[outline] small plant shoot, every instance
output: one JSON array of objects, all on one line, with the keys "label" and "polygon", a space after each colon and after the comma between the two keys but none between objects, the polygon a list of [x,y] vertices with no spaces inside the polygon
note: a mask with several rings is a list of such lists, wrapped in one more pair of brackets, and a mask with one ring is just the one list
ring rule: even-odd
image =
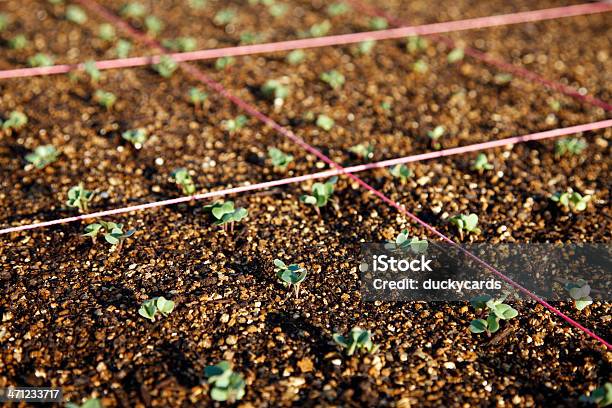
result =
[{"label": "small plant shoot", "polygon": [[71,22],[81,25],[87,22],[87,15],[83,9],[75,5],[71,5],[66,8],[66,19]]},{"label": "small plant shoot", "polygon": [[587,142],[580,138],[565,138],[560,140],[556,141],[555,146],[555,154],[557,157],[568,156],[573,156],[580,155],[587,147]]},{"label": "small plant shoot", "polygon": [[10,134],[14,131],[18,131],[22,129],[27,125],[28,121],[28,117],[24,113],[17,111],[12,111],[9,116],[5,121],[0,121],[2,128],[6,133]]},{"label": "small plant shoot", "polygon": [[491,170],[495,167],[493,165],[489,163],[487,157],[484,153],[480,153],[476,158],[472,164],[471,167],[472,170],[476,170],[480,173],[484,172],[486,170]]},{"label": "small plant shoot", "polygon": [[281,282],[286,286],[293,289],[296,298],[299,298],[300,285],[305,279],[307,275],[307,270],[304,268],[296,264],[287,265],[282,261],[276,258],[274,261],[276,275]]},{"label": "small plant shoot", "polygon": [[230,133],[234,133],[241,129],[248,123],[248,119],[247,116],[243,115],[238,115],[236,118],[227,120],[222,122],[223,127]]},{"label": "small plant shoot", "polygon": [[114,27],[110,24],[108,23],[104,23],[99,26],[98,31],[98,36],[101,40],[109,42],[114,40],[116,37],[116,31]]},{"label": "small plant shoot", "polygon": [[349,5],[343,2],[337,2],[329,5],[326,10],[327,14],[331,17],[334,17],[342,15],[347,13],[351,11],[351,9]]},{"label": "small plant shoot", "polygon": [[591,288],[587,282],[583,280],[580,280],[575,283],[567,283],[565,286],[566,291],[567,291],[574,302],[575,308],[581,311],[594,302],[590,296]]},{"label": "small plant shoot", "polygon": [[293,50],[288,54],[286,58],[287,62],[291,65],[297,65],[301,63],[305,60],[306,54],[303,50]]},{"label": "small plant shoot", "polygon": [[87,400],[82,404],[79,404],[70,402],[66,404],[66,408],[104,408],[100,400],[96,398],[91,398]]},{"label": "small plant shoot", "polygon": [[279,99],[282,104],[282,101],[288,97],[289,93],[289,88],[285,86],[278,80],[272,80],[267,81],[261,88],[262,94],[268,99],[272,100],[276,103]]},{"label": "small plant shoot", "polygon": [[91,60],[86,62],[85,61],[83,68],[87,75],[89,76],[91,83],[95,84],[98,83],[101,78],[101,73],[97,66],[95,61]]},{"label": "small plant shoot", "polygon": [[43,67],[52,66],[54,62],[53,58],[46,54],[42,53],[38,53],[33,56],[28,58],[28,65],[31,67]]},{"label": "small plant shoot", "polygon": [[53,145],[43,145],[35,148],[34,152],[26,155],[25,158],[31,164],[38,169],[41,169],[52,163],[56,161],[60,154]]},{"label": "small plant shoot", "polygon": [[478,227],[478,216],[472,213],[467,215],[462,214],[451,217],[449,220],[452,224],[456,226],[459,232],[461,241],[464,237],[464,233],[470,233],[468,234],[478,235],[482,231]]},{"label": "small plant shoot", "polygon": [[116,54],[118,58],[127,58],[131,52],[132,46],[131,42],[128,41],[123,39],[119,39],[115,48],[115,54]]},{"label": "small plant shoot", "polygon": [[142,128],[137,128],[139,129],[134,129],[128,130],[122,133],[122,138],[127,141],[131,143],[131,144],[136,150],[141,149],[146,141],[148,136],[146,130]]},{"label": "small plant shoot", "polygon": [[28,40],[26,36],[22,34],[19,34],[8,40],[8,44],[11,49],[16,50],[20,50],[25,49],[28,45]]},{"label": "small plant shoot", "polygon": [[147,11],[145,6],[139,3],[135,2],[131,2],[123,6],[120,11],[121,16],[127,18],[138,19],[144,17]]},{"label": "small plant shoot", "polygon": [[268,149],[268,155],[270,158],[275,169],[281,170],[282,171],[286,170],[287,166],[295,159],[291,154],[286,154],[279,149],[273,147]]},{"label": "small plant shoot", "polygon": [[68,192],[68,199],[66,205],[73,208],[78,208],[80,212],[87,212],[88,210],[89,202],[93,199],[94,193],[84,188],[83,183],[79,183],[79,186],[73,186]]},{"label": "small plant shoot", "polygon": [[612,382],[606,382],[603,386],[599,387],[592,392],[591,392],[589,396],[581,396],[580,401],[585,403],[594,404],[598,407],[602,408],[612,405]]},{"label": "small plant shoot", "polygon": [[207,99],[209,95],[205,92],[197,88],[193,87],[189,89],[188,95],[190,104],[191,104],[198,110],[202,109],[204,105],[204,103]]},{"label": "small plant shoot", "polygon": [[306,204],[314,206],[315,210],[320,217],[320,208],[325,206],[328,203],[332,196],[334,191],[334,186],[337,181],[337,177],[335,176],[324,183],[317,182],[313,184],[312,189],[312,195],[303,195],[300,197],[300,201]]},{"label": "small plant shoot", "polygon": [[428,65],[424,60],[420,59],[415,62],[412,66],[413,71],[416,73],[421,74],[425,74],[429,70],[429,66]]},{"label": "small plant shoot", "polygon": [[324,82],[328,84],[332,89],[336,90],[340,88],[344,85],[345,81],[345,76],[336,70],[333,70],[322,73],[319,78]]},{"label": "small plant shoot", "polygon": [[204,211],[211,213],[214,219],[214,224],[221,226],[226,232],[229,226],[231,233],[234,229],[234,223],[239,222],[248,216],[248,210],[242,207],[238,208],[234,208],[234,201],[228,201],[224,202],[218,201],[204,207]]},{"label": "small plant shoot", "polygon": [[156,315],[160,314],[165,317],[166,317],[174,310],[175,304],[173,301],[169,300],[162,296],[144,301],[140,307],[138,311],[139,314],[152,322],[155,322]]},{"label": "small plant shoot", "polygon": [[370,144],[359,144],[354,146],[353,146],[348,150],[352,153],[358,157],[362,159],[367,160],[372,159],[374,154],[374,146]]},{"label": "small plant shoot", "polygon": [[320,128],[326,131],[330,131],[333,127],[335,123],[335,121],[331,118],[325,115],[319,115],[316,121],[316,125]]},{"label": "small plant shoot", "polygon": [[406,45],[406,49],[409,53],[414,54],[421,52],[427,49],[428,44],[427,40],[419,36],[412,36],[408,38]]},{"label": "small plant shoot", "polygon": [[113,93],[98,89],[94,94],[94,101],[98,103],[101,106],[108,110],[112,109],[112,108],[116,102],[117,98]]},{"label": "small plant shoot", "polygon": [[173,59],[166,55],[160,56],[160,58],[158,63],[153,66],[155,71],[164,78],[170,78],[178,67],[178,63]]},{"label": "small plant shoot", "polygon": [[455,48],[449,53],[447,57],[447,61],[451,64],[453,64],[463,60],[465,54],[464,53],[464,49],[462,48]]},{"label": "small plant shoot", "polygon": [[470,302],[477,311],[481,310],[489,312],[485,319],[477,319],[472,321],[469,328],[471,332],[476,334],[486,332],[489,336],[499,330],[500,326],[500,320],[509,320],[517,316],[518,312],[508,304],[503,303],[506,298],[505,296],[495,299],[488,295],[480,295],[470,300]]},{"label": "small plant shoot", "polygon": [[317,37],[321,37],[327,35],[331,29],[331,24],[329,20],[324,20],[323,22],[315,24],[312,25],[308,31],[309,32],[305,35],[301,35],[304,36]]},{"label": "small plant shoot", "polygon": [[425,239],[422,240],[417,237],[410,238],[408,235],[408,230],[402,230],[397,236],[395,240],[394,244],[397,249],[404,250],[409,250],[415,254],[422,254],[427,252],[428,246],[428,241]]},{"label": "small plant shoot", "polygon": [[243,398],[245,394],[245,389],[246,383],[241,375],[233,371],[229,362],[225,361],[221,361],[216,365],[205,367],[205,375],[211,387],[210,394],[211,398],[215,401],[233,403]]},{"label": "small plant shoot", "polygon": [[383,30],[388,28],[388,23],[386,19],[382,17],[375,17],[371,19],[370,18],[369,25],[370,29],[375,30]]},{"label": "small plant shoot", "polygon": [[389,172],[394,178],[399,179],[401,184],[406,184],[407,180],[411,177],[413,176],[413,172],[404,164],[399,164],[390,168]]},{"label": "small plant shoot", "polygon": [[135,229],[131,229],[124,232],[123,228],[123,224],[111,222],[99,221],[100,222],[87,225],[84,232],[83,236],[91,238],[94,244],[98,235],[101,233],[107,243],[111,244],[111,249],[119,253],[125,240],[130,237],[135,233]]},{"label": "small plant shoot", "polygon": [[173,51],[186,52],[193,51],[197,49],[197,41],[192,37],[181,37],[174,39],[167,39],[162,42],[163,46]]},{"label": "small plant shoot", "polygon": [[440,149],[441,148],[441,144],[439,143],[439,139],[444,135],[446,131],[444,127],[444,126],[439,125],[434,128],[434,129],[427,132],[427,136],[431,139],[432,147],[436,149]]},{"label": "small plant shoot", "polygon": [[225,10],[220,10],[214,17],[214,23],[219,26],[224,26],[231,23],[235,18],[236,16],[236,12],[232,9],[223,9]]},{"label": "small plant shoot", "polygon": [[348,356],[352,356],[356,352],[364,352],[373,354],[378,350],[378,346],[373,343],[371,338],[372,336],[370,330],[364,330],[358,327],[353,327],[347,337],[337,333],[333,334],[333,341],[340,346],[345,349]]},{"label": "small plant shoot", "polygon": [[555,202],[559,207],[563,208],[568,211],[575,213],[585,211],[591,199],[590,195],[583,196],[577,192],[568,191],[568,192],[561,193],[557,192],[550,197],[551,201]]},{"label": "small plant shoot", "polygon": [[227,69],[233,65],[234,65],[236,61],[234,57],[230,56],[228,57],[224,57],[218,58],[215,62],[215,68],[220,71]]},{"label": "small plant shoot", "polygon": [[153,36],[156,36],[160,34],[164,27],[164,25],[162,21],[156,17],[152,15],[150,15],[145,18],[145,25],[147,33]]},{"label": "small plant shoot", "polygon": [[183,194],[188,195],[192,195],[195,193],[196,189],[195,185],[187,169],[183,168],[177,168],[171,173],[171,177],[174,181],[182,190]]}]

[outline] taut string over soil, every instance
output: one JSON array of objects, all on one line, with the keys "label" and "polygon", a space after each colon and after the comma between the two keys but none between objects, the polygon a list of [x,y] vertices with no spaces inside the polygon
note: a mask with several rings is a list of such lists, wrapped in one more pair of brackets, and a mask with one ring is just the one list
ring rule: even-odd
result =
[{"label": "taut string over soil", "polygon": [[107,210],[58,219],[9,227],[0,230],[0,235],[22,231],[69,223],[82,220],[102,217],[166,206],[196,200],[209,199],[234,194],[274,187],[333,176],[346,173],[354,173],[379,168],[383,168],[401,164],[412,163],[432,159],[457,155],[510,145],[553,138],[588,131],[612,127],[612,119],[592,123],[556,129],[503,139],[425,153],[348,167],[341,169],[334,169],[298,176],[265,182],[247,185],[165,200]]},{"label": "taut string over soil", "polygon": [[[482,61],[497,68],[511,73],[533,82],[541,84],[549,88],[592,105],[600,107],[607,111],[612,111],[612,104],[608,103],[590,95],[583,95],[576,89],[572,87],[543,77],[527,69],[514,65],[503,60],[494,58],[489,55],[474,48],[465,46],[463,49],[465,54]],[[406,25],[407,22],[401,20],[375,7],[363,4],[360,0],[347,0],[353,7],[368,15],[383,17],[392,25],[399,27]],[[444,43],[450,48],[455,48],[456,44],[451,38],[445,37],[434,33],[428,37],[432,39]],[[600,2],[595,4],[611,6],[612,4],[608,2]]]},{"label": "taut string over soil", "polygon": [[[612,350],[612,345],[593,332],[525,288],[513,281],[491,265],[477,257],[424,221],[355,175],[347,172],[347,176],[391,206],[444,241],[457,248],[476,261],[500,278],[573,326],[604,345],[608,350]],[[179,63],[183,70],[199,80],[249,114],[255,117],[278,132],[342,173],[345,171],[343,167],[290,131],[282,126],[247,102],[229,92],[223,85],[211,79],[201,70],[191,65],[184,63]],[[136,39],[163,52],[168,51],[156,41],[145,34],[133,28],[126,22],[93,0],[77,0],[78,3],[104,18]]]}]

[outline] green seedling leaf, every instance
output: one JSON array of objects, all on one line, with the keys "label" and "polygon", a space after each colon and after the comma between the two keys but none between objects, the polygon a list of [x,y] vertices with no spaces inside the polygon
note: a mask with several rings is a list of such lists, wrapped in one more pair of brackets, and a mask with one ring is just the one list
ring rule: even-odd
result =
[{"label": "green seedling leaf", "polygon": [[371,339],[371,332],[367,330],[364,330],[358,327],[354,327],[350,332],[348,336],[346,337],[339,334],[334,334],[333,337],[334,341],[340,346],[345,349],[348,356],[352,356],[357,351],[363,351],[372,354],[378,350],[378,346],[374,345]]},{"label": "green seedling leaf", "polygon": [[401,183],[401,184],[405,184],[409,178],[413,176],[413,172],[404,164],[399,164],[389,169],[390,174],[395,178],[399,178]]},{"label": "green seedling leaf", "polygon": [[464,56],[464,52],[463,48],[455,48],[448,54],[447,58],[448,62],[452,64],[460,61],[463,60]]},{"label": "green seedling leaf", "polygon": [[144,128],[140,128],[136,129],[131,129],[126,131],[122,133],[122,138],[129,142],[133,145],[135,149],[141,149],[148,137],[147,132]]},{"label": "green seedling leaf", "polygon": [[87,20],[87,15],[83,9],[78,6],[74,5],[69,5],[66,9],[66,14],[65,16],[67,20],[76,24],[83,25]]},{"label": "green seedling leaf", "polygon": [[229,362],[223,361],[216,365],[206,367],[205,371],[205,375],[212,386],[210,395],[213,400],[218,401],[225,401],[232,403],[243,398],[245,394],[245,389],[246,383],[241,375],[232,371]]},{"label": "green seedling leaf", "polygon": [[160,59],[158,63],[153,66],[154,70],[161,76],[165,78],[170,78],[178,67],[178,63],[173,59],[170,56],[164,55],[160,57]]},{"label": "green seedling leaf", "polygon": [[599,407],[604,407],[612,405],[612,383],[606,382],[604,385],[596,389],[588,396],[581,396],[580,400],[588,403],[595,404]]},{"label": "green seedling leaf", "polygon": [[213,20],[216,25],[220,26],[224,26],[231,23],[234,19],[236,16],[236,11],[232,9],[223,9],[225,10],[220,10],[215,16]]},{"label": "green seedling leaf", "polygon": [[581,138],[564,138],[556,141],[555,146],[555,155],[558,157],[567,156],[571,156],[580,155],[588,146],[585,140]]},{"label": "green seedling leaf", "polygon": [[306,56],[305,52],[302,50],[296,50],[292,51],[288,54],[286,59],[289,64],[292,65],[297,65],[304,61],[304,60]]},{"label": "green seedling leaf", "polygon": [[113,41],[116,37],[116,32],[114,28],[111,24],[107,23],[104,23],[99,26],[98,31],[98,37],[104,41],[108,42]]},{"label": "green seedling leaf", "polygon": [[31,67],[41,67],[52,66],[54,62],[53,58],[50,56],[46,54],[40,53],[38,53],[33,56],[28,58],[28,65]]},{"label": "green seedling leaf", "polygon": [[108,110],[110,110],[116,102],[117,98],[113,93],[98,89],[94,94],[94,101]]},{"label": "green seedling leaf", "polygon": [[354,146],[353,146],[348,150],[352,153],[365,160],[367,160],[373,158],[374,153],[374,149],[373,145],[369,144],[367,145],[363,144],[359,144]]},{"label": "green seedling leaf", "polygon": [[188,195],[193,195],[196,190],[195,185],[187,169],[183,168],[177,168],[170,174],[175,183],[181,187],[183,194]]},{"label": "green seedling leaf", "polygon": [[126,18],[130,18],[137,19],[143,17],[147,12],[146,7],[139,3],[135,2],[131,2],[123,6],[120,11],[121,16]]},{"label": "green seedling leaf", "polygon": [[289,96],[289,88],[281,84],[280,80],[268,80],[261,88],[262,93],[266,98],[277,101],[276,100],[280,99],[281,101],[285,99]]},{"label": "green seedling leaf", "polygon": [[215,62],[215,68],[220,71],[226,69],[235,64],[235,58],[230,56],[228,57],[224,57],[218,58]]},{"label": "green seedling leaf", "polygon": [[145,18],[145,25],[147,33],[151,35],[156,36],[160,34],[164,27],[163,23],[160,19],[155,16],[151,15],[150,15]]},{"label": "green seedling leaf", "polygon": [[35,148],[34,152],[26,155],[25,159],[37,168],[41,169],[52,163],[56,161],[60,154],[53,145],[43,145]]},{"label": "green seedling leaf", "polygon": [[19,34],[9,40],[8,43],[9,47],[14,50],[20,50],[25,49],[28,45],[28,40],[26,36],[22,34]]},{"label": "green seedling leaf", "polygon": [[79,183],[79,186],[73,186],[68,192],[68,199],[66,205],[73,208],[78,208],[80,212],[87,212],[89,203],[93,199],[94,193],[91,191],[87,190],[83,187],[83,183]]},{"label": "green seedling leaf", "polygon": [[382,17],[375,17],[369,20],[369,27],[373,30],[383,30],[388,28],[388,23],[386,19]]},{"label": "green seedling leaf", "polygon": [[332,89],[336,90],[340,88],[344,85],[345,81],[345,77],[341,73],[336,70],[333,70],[322,73],[319,78],[324,82],[328,84]]},{"label": "green seedling leaf", "polygon": [[316,121],[316,125],[326,131],[330,131],[333,127],[335,123],[333,119],[325,115],[319,115]]},{"label": "green seedling leaf", "polygon": [[483,153],[479,153],[472,165],[471,168],[472,170],[476,170],[481,172],[485,170],[490,170],[494,168],[494,166],[488,162],[487,156]]},{"label": "green seedling leaf", "polygon": [[127,58],[132,48],[132,44],[128,41],[123,39],[119,39],[115,48],[115,54],[116,54],[118,58]]},{"label": "green seedling leaf", "polygon": [[481,333],[487,331],[488,325],[488,324],[487,320],[482,319],[478,319],[472,321],[469,328],[472,333]]},{"label": "green seedling leaf", "polygon": [[326,10],[327,14],[331,17],[334,17],[342,15],[347,13],[351,11],[351,7],[347,4],[343,2],[337,2],[329,5]]},{"label": "green seedling leaf", "polygon": [[295,159],[291,154],[286,154],[280,150],[273,147],[268,149],[268,155],[270,158],[274,167],[281,170],[285,170],[290,163]]}]

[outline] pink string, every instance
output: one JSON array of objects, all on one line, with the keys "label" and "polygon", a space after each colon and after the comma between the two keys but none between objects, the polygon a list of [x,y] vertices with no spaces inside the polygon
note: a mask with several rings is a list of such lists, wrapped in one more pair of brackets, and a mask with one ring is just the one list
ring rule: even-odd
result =
[{"label": "pink string", "polygon": [[[586,334],[606,346],[608,350],[612,350],[612,345],[602,338],[531,292],[527,289],[513,281],[495,268],[471,253],[424,221],[401,206],[352,173],[346,173],[347,176],[400,212],[449,244],[457,248],[489,270],[497,276],[518,290],[523,293]],[[199,69],[185,63],[180,63],[183,69],[231,101],[246,112],[268,125],[292,141],[342,173],[346,170],[340,165],[296,135],[290,130],[283,127],[247,102],[232,94],[220,84],[210,78]],[[160,50],[165,51],[161,45],[143,33],[136,30],[120,18],[100,5],[94,0],[75,0],[80,4],[103,17],[135,38]]]},{"label": "pink string", "polygon": [[[512,64],[502,60],[494,58],[485,53],[471,47],[464,47],[465,54],[508,72],[536,83],[539,83],[549,88],[592,105],[600,107],[607,111],[612,111],[612,105],[593,96],[581,94],[578,90],[570,86],[554,81],[548,79],[524,68]],[[386,18],[393,25],[398,26],[402,26],[407,23],[373,6],[363,4],[360,0],[347,0],[354,8],[366,14],[374,15]],[[439,35],[434,35],[440,33],[430,33],[430,38],[436,41],[443,42],[450,48],[456,48],[456,43],[450,38]],[[596,5],[602,7],[601,12],[609,11],[612,6],[611,1],[602,2],[579,5],[580,6]],[[503,17],[504,15],[491,17]],[[573,14],[574,17],[579,14]]]},{"label": "pink string", "polygon": [[124,207],[53,220],[5,228],[0,230],[0,235],[22,231],[69,223],[81,220],[96,218],[160,207],[187,202],[220,197],[228,195],[263,189],[329,177],[340,174],[361,172],[366,170],[389,167],[394,165],[410,163],[479,151],[499,147],[552,138],[582,132],[612,127],[612,119],[587,124],[557,129],[503,139],[436,151],[376,162],[346,167],[341,170],[335,169],[271,181],[230,188],[171,199]]},{"label": "pink string", "polygon": [[[252,55],[256,54],[357,43],[366,40],[382,40],[407,37],[413,35],[425,35],[514,24],[605,12],[612,10],[612,4],[598,3],[585,4],[522,12],[423,25],[348,34],[259,44],[167,54],[178,62],[213,59],[222,57]],[[84,63],[14,69],[0,71],[0,79],[37,76],[67,73],[71,71],[84,69]],[[94,64],[101,70],[142,66],[158,63],[160,56],[136,57],[99,61]],[[466,53],[474,57],[482,59],[490,57],[470,48]],[[520,69],[509,64],[501,63],[500,67],[510,71]],[[522,70],[522,76],[531,74],[529,70]],[[581,96],[573,88],[567,87]]]}]

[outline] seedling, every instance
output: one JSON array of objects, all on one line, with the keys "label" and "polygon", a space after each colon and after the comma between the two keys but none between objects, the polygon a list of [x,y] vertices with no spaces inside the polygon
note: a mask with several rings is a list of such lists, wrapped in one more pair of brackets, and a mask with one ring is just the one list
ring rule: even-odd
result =
[{"label": "seedling", "polygon": [[215,68],[220,71],[228,68],[235,64],[235,60],[236,61],[234,57],[228,56],[230,57],[223,57],[216,59],[215,64]]},{"label": "seedling", "polygon": [[266,98],[271,99],[275,101],[280,100],[282,103],[282,100],[286,99],[289,94],[289,88],[285,86],[278,80],[271,79],[267,81],[261,88],[261,92]]},{"label": "seedling", "polygon": [[121,8],[120,13],[123,17],[128,18],[133,18],[135,19],[143,17],[147,11],[145,6],[136,2],[132,2],[125,5]]},{"label": "seedling", "polygon": [[116,36],[116,32],[114,27],[110,24],[108,23],[104,23],[99,26],[98,31],[98,37],[104,41],[110,42],[110,41],[114,40]]},{"label": "seedling", "polygon": [[562,106],[561,102],[555,99],[548,101],[548,104],[553,111],[558,112],[562,107]]},{"label": "seedling", "polygon": [[243,45],[247,45],[254,44],[260,41],[261,39],[260,35],[256,33],[246,32],[245,32],[240,35],[240,44]]},{"label": "seedling", "polygon": [[331,24],[329,20],[324,20],[324,21],[320,23],[314,24],[309,28],[308,33],[311,37],[320,37],[324,36],[328,34],[331,28]]},{"label": "seedling", "polygon": [[9,116],[4,122],[0,121],[2,124],[2,129],[8,133],[12,133],[12,131],[18,131],[27,125],[28,121],[28,117],[24,113],[17,111],[12,111]]},{"label": "seedling", "polygon": [[272,4],[268,7],[268,11],[273,17],[278,18],[284,15],[285,15],[288,10],[288,6],[286,4],[277,3],[273,4]]},{"label": "seedling", "polygon": [[54,162],[55,162],[60,154],[53,145],[43,145],[35,148],[34,152],[26,155],[25,159],[35,167],[41,169]]},{"label": "seedling", "polygon": [[94,192],[85,189],[82,182],[77,186],[73,186],[68,192],[68,199],[66,203],[69,207],[78,208],[80,212],[87,212],[89,203],[93,198]]},{"label": "seedling", "polygon": [[248,122],[248,118],[244,115],[239,115],[234,119],[230,119],[222,122],[223,127],[228,131],[231,133],[233,133],[244,127]]},{"label": "seedling", "polygon": [[590,296],[591,289],[587,282],[582,279],[575,283],[566,283],[565,288],[568,292],[570,296],[574,301],[575,307],[580,311],[584,309],[588,306],[594,302]]},{"label": "seedling", "polygon": [[154,65],[154,69],[160,75],[165,78],[170,78],[178,67],[178,63],[173,59],[166,55],[160,56],[160,58],[158,63]]},{"label": "seedling", "polygon": [[445,133],[445,129],[443,126],[439,125],[440,126],[436,126],[433,130],[428,131],[427,134],[431,141],[432,145],[435,149],[440,149],[441,145],[438,141],[444,134]]},{"label": "seedling", "polygon": [[147,139],[147,134],[146,130],[142,128],[137,128],[139,129],[134,129],[128,130],[122,133],[122,138],[129,142],[133,145],[135,149],[141,149],[143,145]]},{"label": "seedling", "polygon": [[270,158],[275,169],[283,170],[284,171],[289,164],[295,159],[291,154],[286,154],[280,150],[273,147],[268,149],[268,154]]},{"label": "seedling", "polygon": [[128,57],[132,47],[132,44],[128,41],[123,39],[119,39],[116,46],[115,50],[115,54],[116,54],[118,58],[126,58]]},{"label": "seedling", "polygon": [[31,67],[44,67],[53,65],[53,58],[49,56],[46,54],[40,53],[38,53],[33,56],[28,58],[28,65]]},{"label": "seedling", "polygon": [[388,28],[388,23],[386,19],[382,17],[375,17],[369,20],[369,27],[373,30],[383,30],[387,28]]},{"label": "seedling", "polygon": [[134,228],[123,232],[123,224],[111,222],[99,221],[99,223],[88,224],[85,228],[83,236],[90,237],[93,243],[95,243],[98,234],[102,234],[107,243],[112,245],[111,249],[118,252],[120,251],[125,240],[130,237],[135,233]]},{"label": "seedling", "polygon": [[145,18],[145,22],[144,23],[148,34],[155,36],[159,35],[163,29],[164,28],[164,24],[163,23],[160,19],[155,16],[151,15],[150,15]]},{"label": "seedling", "polygon": [[371,341],[371,332],[368,330],[364,330],[358,327],[354,327],[346,337],[337,333],[333,334],[334,341],[340,346],[345,349],[348,356],[352,356],[357,351],[364,351],[371,354],[375,353],[380,348]]},{"label": "seedling", "polygon": [[98,89],[94,94],[94,100],[101,106],[109,110],[110,110],[115,103],[117,98],[113,93]]},{"label": "seedling", "polygon": [[206,0],[189,0],[189,6],[195,9],[203,9],[206,5]]},{"label": "seedling", "polygon": [[292,287],[296,298],[299,298],[300,285],[305,279],[307,275],[307,270],[304,268],[296,264],[287,265],[282,261],[278,259],[274,259],[275,270],[276,276],[282,281],[284,285],[290,288]]},{"label": "seedling", "polygon": [[205,367],[205,375],[208,379],[208,383],[212,386],[210,393],[211,398],[215,401],[233,403],[243,398],[245,394],[245,389],[246,383],[241,375],[232,371],[230,363],[226,361],[222,361],[216,365]]},{"label": "seedling", "polygon": [[476,235],[480,234],[481,230],[477,227],[478,221],[478,216],[472,213],[468,215],[461,214],[452,217],[448,220],[453,224],[456,225],[460,235],[460,239],[463,240],[464,236],[464,232]]},{"label": "seedling", "polygon": [[95,84],[95,83],[99,82],[100,78],[101,78],[101,74],[100,70],[99,70],[96,65],[96,61],[91,60],[84,63],[84,71],[89,75],[91,82]]},{"label": "seedling", "polygon": [[233,201],[221,202],[223,201],[217,201],[204,207],[204,211],[211,212],[215,220],[214,225],[220,225],[226,231],[229,224],[231,233],[234,229],[234,223],[240,221],[248,216],[248,210],[242,207],[235,209]]},{"label": "seedling", "polygon": [[361,42],[358,45],[358,49],[359,53],[363,55],[367,55],[370,54],[376,44],[376,41],[374,40],[369,39]]},{"label": "seedling", "polygon": [[14,50],[21,50],[27,47],[28,43],[27,37],[23,34],[19,34],[9,40],[8,43],[9,47]]},{"label": "seedling", "polygon": [[231,23],[233,21],[236,16],[236,12],[232,9],[223,9],[225,10],[221,10],[214,16],[214,20],[213,20],[215,24],[220,26],[224,26]]},{"label": "seedling", "polygon": [[77,6],[73,5],[69,5],[66,9],[66,15],[65,15],[67,20],[80,25],[84,24],[87,20],[87,15],[83,9]]},{"label": "seedling", "polygon": [[198,110],[202,108],[203,108],[204,103],[208,97],[207,93],[197,88],[194,87],[189,90],[189,102]]},{"label": "seedling", "polygon": [[374,146],[370,144],[360,144],[353,146],[348,150],[352,153],[365,160],[370,160],[373,156],[374,150]]},{"label": "seedling", "polygon": [[302,50],[295,50],[290,52],[287,56],[287,62],[291,65],[297,65],[304,61],[304,60],[306,56],[305,52]]},{"label": "seedling", "polygon": [[155,323],[155,318],[159,311],[162,316],[166,317],[173,311],[175,304],[173,301],[167,299],[161,296],[144,301],[137,312],[142,316],[148,319]]},{"label": "seedling", "polygon": [[401,184],[405,184],[409,178],[413,176],[413,172],[404,164],[398,164],[393,167],[389,170],[390,174],[395,178],[399,178],[401,183]]},{"label": "seedling", "polygon": [[325,115],[319,115],[316,121],[316,125],[326,131],[330,131],[333,127],[335,123],[333,119]]},{"label": "seedling", "polygon": [[306,204],[314,206],[315,210],[320,217],[320,208],[326,205],[330,199],[334,191],[334,186],[337,181],[337,177],[335,176],[324,183],[314,183],[312,187],[312,195],[304,195],[300,196],[300,201]]},{"label": "seedling", "polygon": [[588,396],[581,396],[580,401],[597,405],[597,407],[604,407],[612,405],[612,383],[606,382],[604,385],[596,389]]},{"label": "seedling", "polygon": [[428,64],[423,60],[420,59],[415,62],[412,67],[413,71],[419,74],[423,74],[427,72],[429,68],[428,69]]},{"label": "seedling", "polygon": [[514,77],[510,74],[504,73],[499,73],[494,76],[494,83],[501,86],[502,85],[506,85],[510,83]]},{"label": "seedling", "polygon": [[197,41],[192,37],[180,37],[175,39],[167,39],[162,42],[163,46],[169,49],[174,51],[185,52],[192,51],[197,49]]},{"label": "seedling", "polygon": [[328,84],[331,88],[335,90],[342,87],[345,82],[345,78],[343,74],[342,74],[336,70],[333,70],[322,73],[319,78],[324,82]]},{"label": "seedling", "polygon": [[510,320],[518,315],[518,311],[517,311],[509,305],[504,303],[506,296],[495,299],[488,295],[481,295],[469,300],[475,310],[488,310],[488,316],[484,319],[477,319],[472,321],[469,328],[472,333],[479,333],[486,332],[489,336],[499,330],[500,324],[499,325],[500,320]]},{"label": "seedling", "polygon": [[428,43],[427,40],[421,37],[417,36],[412,36],[408,38],[408,40],[406,46],[407,51],[411,53],[412,54],[414,54],[418,52],[423,51],[427,48]]},{"label": "seedling", "polygon": [[480,153],[472,164],[471,167],[472,170],[476,170],[481,173],[485,170],[490,170],[494,168],[494,166],[488,162],[487,156],[483,153]]},{"label": "seedling", "polygon": [[559,157],[567,155],[572,156],[581,154],[587,147],[587,142],[580,138],[565,138],[560,140],[556,141],[555,146],[555,156]]},{"label": "seedling", "polygon": [[67,403],[66,408],[103,408],[102,404],[99,399],[95,398],[90,398],[82,404],[73,403],[71,402]]},{"label": "seedling", "polygon": [[565,209],[575,213],[583,211],[587,208],[588,204],[592,197],[589,195],[582,196],[580,193],[568,191],[563,193],[558,193],[553,194],[550,198],[553,202],[556,202],[559,207],[564,207]]},{"label": "seedling", "polygon": [[336,3],[331,4],[327,7],[326,11],[329,16],[334,17],[339,16],[345,14],[351,10],[350,6],[343,2],[338,2]]},{"label": "seedling", "polygon": [[0,32],[4,30],[8,27],[9,23],[9,19],[8,15],[4,13],[0,13]]},{"label": "seedling", "polygon": [[177,185],[181,187],[183,194],[188,195],[193,195],[196,190],[195,185],[187,169],[183,168],[177,168],[171,173],[171,177]]},{"label": "seedling", "polygon": [[452,64],[460,61],[463,60],[465,54],[463,48],[455,48],[449,53],[447,57],[447,61]]},{"label": "seedling", "polygon": [[417,237],[410,238],[408,235],[408,230],[402,230],[397,236],[394,243],[396,248],[402,250],[409,250],[416,254],[422,254],[426,252],[428,248],[428,241],[425,239],[422,240]]},{"label": "seedling", "polygon": [[384,102],[381,102],[380,106],[386,113],[390,113],[392,108],[392,104],[391,103],[387,101],[382,101]]}]

